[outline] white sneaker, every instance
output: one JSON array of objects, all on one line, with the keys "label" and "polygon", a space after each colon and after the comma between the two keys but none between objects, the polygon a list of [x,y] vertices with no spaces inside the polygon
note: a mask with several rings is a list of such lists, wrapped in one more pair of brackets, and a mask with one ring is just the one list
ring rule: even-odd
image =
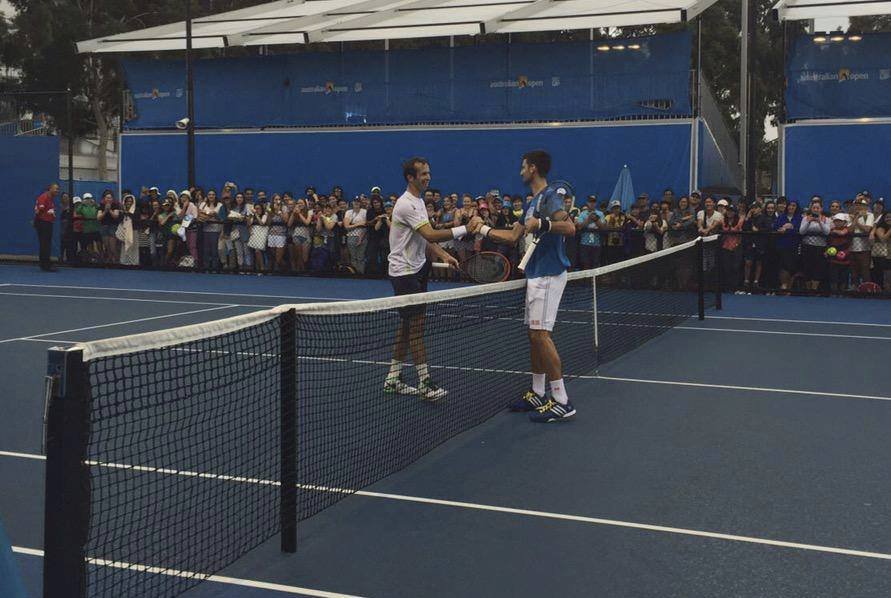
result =
[{"label": "white sneaker", "polygon": [[397,378],[387,378],[384,385],[384,393],[387,394],[412,395],[418,395],[420,390],[403,382],[401,375]]},{"label": "white sneaker", "polygon": [[446,397],[448,393],[446,390],[437,386],[428,377],[428,379],[420,383],[418,391],[422,399],[433,402],[437,401]]}]

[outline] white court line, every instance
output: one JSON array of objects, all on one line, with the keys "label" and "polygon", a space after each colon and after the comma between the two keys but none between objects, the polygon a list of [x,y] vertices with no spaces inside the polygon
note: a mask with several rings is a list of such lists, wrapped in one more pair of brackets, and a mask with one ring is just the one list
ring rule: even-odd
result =
[{"label": "white court line", "polygon": [[[477,503],[369,491],[297,484],[297,488],[342,494],[353,494],[365,497],[501,513],[546,519],[559,520],[646,531],[786,548],[886,560],[891,560],[891,554],[866,551],[739,535],[618,520],[517,508]],[[175,475],[239,483],[278,486],[278,481],[191,471],[183,471],[157,467],[88,461],[88,465],[154,473],[162,475]],[[40,460],[46,460],[42,455],[25,454],[25,458]],[[23,454],[0,451],[0,456],[22,456]]]},{"label": "white court line", "polygon": [[[830,392],[824,391],[758,387],[665,380],[642,379],[597,375],[598,374],[587,375],[565,374],[566,379],[600,380],[635,383],[669,385],[753,392],[805,395],[849,399],[891,401],[891,396],[885,396]],[[532,371],[428,364],[431,369],[454,371],[520,375],[529,376]],[[336,363],[349,363],[387,367],[391,365],[388,361],[325,357],[314,357],[298,356],[298,360],[307,361],[320,361]],[[237,351],[186,349],[173,349],[185,352],[206,352],[212,354],[218,354],[254,357],[267,357],[276,358],[279,354]],[[53,342],[67,344],[78,344],[83,341],[53,340],[39,342]]]},{"label": "white court line", "polygon": [[[316,598],[361,598],[357,596],[288,585],[216,575],[205,576],[197,573],[123,562],[111,561],[103,559],[89,558],[86,561],[93,565],[124,569],[142,573],[158,574],[176,577],[201,578],[206,581],[238,586],[277,591],[290,594],[315,597]],[[16,546],[12,546],[12,552],[38,557],[44,557],[44,550]]]},{"label": "white court line", "polygon": [[597,379],[611,381],[650,384],[683,386],[731,390],[785,394],[809,395],[851,399],[862,399],[884,401],[891,401],[891,397],[885,396],[852,394],[802,390],[726,385],[677,381],[655,380],[639,379],[598,375],[585,376],[574,376],[581,379]]},{"label": "white court line", "polygon": [[[778,331],[736,329],[704,327],[680,326],[670,327],[670,330],[705,331],[761,334],[793,336],[821,337],[855,339],[863,339],[885,341],[891,341],[891,337],[870,336],[862,335],[849,335],[839,334]],[[623,326],[623,324],[614,324],[617,326]]]},{"label": "white court line", "polygon": [[97,325],[73,329],[58,331],[7,339],[0,340],[0,344],[5,343],[19,341],[27,341],[49,336],[60,334],[84,331],[96,329],[142,322],[175,317],[189,315],[235,307],[237,305],[224,305],[203,309],[162,315],[131,320]]},{"label": "white court line", "polygon": [[849,326],[884,327],[891,328],[891,324],[855,322],[824,321],[820,320],[779,319],[775,318],[740,317],[713,315],[710,313],[706,316],[706,320],[715,319],[751,321],[779,322],[784,323],[817,324],[826,325]]},{"label": "white court line", "polygon": [[188,300],[170,300],[115,297],[72,295],[29,293],[0,292],[0,296],[40,297],[41,298],[62,298],[95,301],[134,302],[142,302],[162,304],[176,304],[180,305],[185,304],[192,305],[197,304],[215,306],[213,305],[224,306],[249,307],[265,308],[268,309],[275,306],[266,304],[238,304]]},{"label": "white court line", "polygon": [[8,283],[10,286],[36,288],[48,288],[90,290],[117,291],[140,293],[155,293],[189,295],[215,295],[219,296],[265,298],[307,300],[324,301],[348,301],[353,299],[336,298],[330,297],[315,297],[283,295],[271,295],[248,293],[241,293],[198,291],[120,288],[106,287],[74,286]]}]

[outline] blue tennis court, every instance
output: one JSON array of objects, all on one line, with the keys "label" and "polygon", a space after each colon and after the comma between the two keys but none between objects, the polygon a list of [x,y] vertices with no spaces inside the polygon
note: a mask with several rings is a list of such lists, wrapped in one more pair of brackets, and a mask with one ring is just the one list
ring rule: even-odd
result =
[{"label": "blue tennis court", "polygon": [[[886,596],[891,593],[889,523],[887,456],[891,451],[891,392],[880,370],[891,355],[891,314],[883,301],[727,295],[723,311],[710,310],[704,322],[691,319],[599,369],[598,375],[575,377],[567,388],[579,412],[574,422],[534,427],[524,416],[504,412],[441,445],[406,468],[346,498],[298,525],[298,553],[282,555],[275,537],[193,590],[187,596],[660,596]],[[281,304],[390,296],[387,281],[208,275],[181,273],[63,270],[52,276],[24,266],[1,266],[0,271],[0,362],[6,383],[0,427],[0,513],[31,596],[41,596],[44,511],[43,382],[48,347],[171,328],[248,313]]]}]

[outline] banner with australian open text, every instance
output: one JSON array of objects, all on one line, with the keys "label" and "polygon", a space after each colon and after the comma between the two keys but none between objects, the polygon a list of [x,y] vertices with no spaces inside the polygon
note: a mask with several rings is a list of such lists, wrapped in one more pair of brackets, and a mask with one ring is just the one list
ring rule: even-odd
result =
[{"label": "banner with australian open text", "polygon": [[786,108],[788,119],[891,117],[891,33],[878,34],[813,36],[803,35],[796,38],[792,45],[787,66]]},{"label": "banner with australian open text", "polygon": [[[309,52],[283,55],[198,60],[195,69],[196,124],[203,128],[246,128],[276,126],[364,125],[465,122],[470,123],[673,116],[690,115],[690,34],[682,32],[648,37],[544,44],[505,44],[384,51]],[[184,64],[180,61],[127,59],[122,61],[133,108],[128,128],[172,128],[186,113]]]}]

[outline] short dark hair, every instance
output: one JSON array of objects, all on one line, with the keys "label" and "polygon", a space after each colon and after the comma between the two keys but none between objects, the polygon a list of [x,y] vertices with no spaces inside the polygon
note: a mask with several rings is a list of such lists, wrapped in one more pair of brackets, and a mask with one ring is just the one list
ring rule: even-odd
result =
[{"label": "short dark hair", "polygon": [[524,154],[523,158],[528,164],[536,167],[539,176],[546,177],[551,169],[551,156],[546,152],[542,150],[534,150]]},{"label": "short dark hair", "polygon": [[404,179],[407,181],[410,176],[416,178],[418,175],[417,164],[425,165],[429,165],[428,160],[422,157],[416,156],[405,161],[402,166]]}]

